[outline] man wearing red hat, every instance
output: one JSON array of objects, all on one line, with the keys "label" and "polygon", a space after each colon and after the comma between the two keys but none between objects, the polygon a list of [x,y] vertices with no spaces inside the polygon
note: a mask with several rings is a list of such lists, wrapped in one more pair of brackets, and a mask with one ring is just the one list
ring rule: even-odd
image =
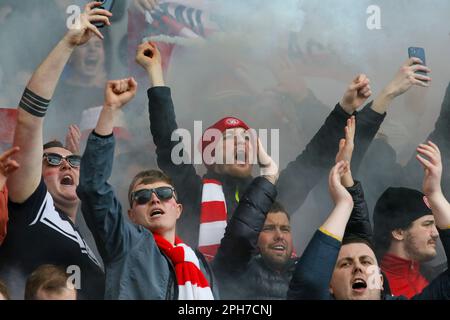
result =
[{"label": "man wearing red hat", "polygon": [[[172,134],[178,127],[176,121],[170,89],[165,86],[161,64],[161,55],[154,43],[144,43],[138,47],[136,60],[148,73],[152,86],[148,91],[150,120],[150,127],[156,147],[159,167],[171,176],[179,193],[180,200],[185,204],[184,216],[180,222],[180,234],[194,246],[197,241],[202,252],[211,259],[214,257],[224,233],[227,222],[237,206],[241,197],[251,182],[253,148],[248,138],[249,126],[239,119],[227,117],[214,124],[211,128],[224,133],[219,141],[213,140],[216,145],[210,146],[209,129],[202,139],[203,158],[208,170],[203,179],[197,174],[193,165],[187,163],[175,164],[172,158],[173,149],[179,142],[171,140]],[[279,202],[290,212],[295,212],[302,204],[310,191],[328,171],[332,165],[337,152],[340,138],[343,138],[342,130],[346,125],[348,119],[366,100],[371,94],[369,81],[364,75],[354,80],[343,99],[330,114],[322,127],[307,146],[305,150],[281,172],[277,185]],[[356,158],[361,158],[386,115],[376,112],[371,107],[367,107],[358,114],[358,127]],[[229,157],[235,160],[233,164],[219,161]],[[208,155],[214,156],[214,161],[209,162]]]}]

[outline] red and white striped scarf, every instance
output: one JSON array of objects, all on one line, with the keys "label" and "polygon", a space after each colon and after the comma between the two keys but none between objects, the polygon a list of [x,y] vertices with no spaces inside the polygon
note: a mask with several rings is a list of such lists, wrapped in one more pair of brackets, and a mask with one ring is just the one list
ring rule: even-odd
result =
[{"label": "red and white striped scarf", "polygon": [[223,238],[227,224],[227,211],[225,197],[222,185],[219,181],[211,179],[204,179],[203,184],[201,208],[200,220],[199,243],[199,251],[210,261],[214,258],[220,245],[221,239]]},{"label": "red and white striped scarf", "polygon": [[213,294],[207,279],[200,269],[199,261],[194,251],[177,237],[175,240],[175,246],[159,235],[154,233],[153,236],[158,247],[171,261],[174,265],[179,294],[178,295],[178,300],[214,300]]}]

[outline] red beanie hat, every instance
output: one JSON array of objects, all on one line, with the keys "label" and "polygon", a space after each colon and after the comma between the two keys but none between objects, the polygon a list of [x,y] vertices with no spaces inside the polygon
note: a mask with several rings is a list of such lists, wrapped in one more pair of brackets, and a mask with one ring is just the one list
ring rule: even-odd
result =
[{"label": "red beanie hat", "polygon": [[201,145],[202,158],[203,160],[203,153],[205,149],[209,144],[213,143],[217,143],[217,141],[205,141],[204,137],[206,132],[210,129],[216,129],[223,133],[224,132],[228,129],[238,128],[242,128],[246,130],[249,130],[250,128],[245,122],[237,118],[233,117],[226,117],[216,122],[216,123],[205,130],[202,136],[202,140],[200,141]]}]

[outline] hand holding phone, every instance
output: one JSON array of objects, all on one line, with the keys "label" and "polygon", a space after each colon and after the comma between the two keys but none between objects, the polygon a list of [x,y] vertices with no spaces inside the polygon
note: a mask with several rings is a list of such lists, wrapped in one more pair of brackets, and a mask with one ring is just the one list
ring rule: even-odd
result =
[{"label": "hand holding phone", "polygon": [[[426,61],[425,52],[424,48],[416,47],[409,47],[408,50],[409,58],[418,58],[422,61],[424,66],[426,66]],[[420,74],[426,76],[429,74],[425,71],[419,70],[415,72],[418,74]]]},{"label": "hand holding phone", "polygon": [[[106,10],[110,12],[112,12],[112,10],[114,6],[115,0],[100,0],[97,2],[101,2],[101,6],[100,4],[97,8]],[[98,28],[102,28],[106,25],[102,22],[98,22],[93,24]]]}]

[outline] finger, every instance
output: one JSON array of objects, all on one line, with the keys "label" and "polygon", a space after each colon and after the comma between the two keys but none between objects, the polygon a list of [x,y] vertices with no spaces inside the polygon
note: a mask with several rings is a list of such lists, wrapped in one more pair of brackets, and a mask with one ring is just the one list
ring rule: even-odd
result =
[{"label": "finger", "polygon": [[425,149],[419,147],[418,149],[417,147],[417,152],[421,154],[422,155],[424,155],[430,159],[435,158],[435,153],[429,150]]},{"label": "finger", "polygon": [[425,82],[418,80],[414,79],[412,82],[412,84],[417,86],[424,87],[428,88],[430,85],[429,83],[431,80],[427,82]]},{"label": "finger", "polygon": [[419,144],[418,148],[421,148],[427,150],[431,152],[435,152],[435,150],[431,145],[427,144]]},{"label": "finger", "polygon": [[126,82],[127,81],[121,80],[119,82],[119,93],[123,93],[127,91],[127,87]]},{"label": "finger", "polygon": [[366,98],[370,98],[368,97],[372,96],[372,91],[370,90],[365,94],[362,95]]},{"label": "finger", "polygon": [[114,90],[115,85],[115,81],[111,80],[109,81],[108,81],[106,86],[108,90]]},{"label": "finger", "polygon": [[434,149],[430,147],[426,146],[429,148],[425,148],[419,147],[418,146],[417,151],[423,155],[427,156],[432,163],[436,165],[437,165],[441,162],[441,158],[439,153]]},{"label": "finger", "polygon": [[7,175],[9,175],[14,172],[21,167],[20,166],[19,164],[14,164],[10,166],[7,166],[5,169],[6,176]]},{"label": "finger", "polygon": [[410,70],[411,70],[415,72],[418,71],[422,71],[427,73],[431,73],[431,69],[428,68],[428,67],[421,64],[416,64],[412,66],[411,65]]},{"label": "finger", "polygon": [[429,169],[433,167],[433,166],[430,161],[429,161],[425,159],[419,155],[416,155],[416,159],[421,163],[424,169]]},{"label": "finger", "polygon": [[423,61],[419,58],[415,57],[408,59],[406,63],[404,64],[407,66],[411,66],[415,64],[418,64],[423,65]]},{"label": "finger", "polygon": [[108,17],[101,15],[89,15],[88,17],[88,21],[92,23],[95,23],[102,22],[107,25],[110,26],[111,24]]},{"label": "finger", "polygon": [[2,154],[0,156],[0,161],[4,161],[6,160],[21,150],[20,149],[17,145],[16,147],[11,148],[6,151]]},{"label": "finger", "polygon": [[113,14],[110,11],[98,8],[96,8],[94,9],[89,12],[89,15],[102,15],[110,17],[112,17]]},{"label": "finger", "polygon": [[440,154],[441,153],[439,148],[436,144],[431,141],[428,141],[428,144],[433,148]]},{"label": "finger", "polygon": [[361,90],[360,88],[359,92],[360,94],[364,95],[370,91],[371,89],[369,85],[364,86]]},{"label": "finger", "polygon": [[426,82],[431,82],[432,80],[432,78],[428,76],[416,73],[413,74],[413,75],[415,79]]},{"label": "finger", "polygon": [[369,85],[369,81],[370,80],[366,79],[362,81],[353,85],[353,89],[359,91],[363,89],[365,87]]},{"label": "finger", "polygon": [[97,27],[91,24],[90,24],[86,27],[90,30],[98,37],[102,40],[104,40],[104,37],[97,28]]},{"label": "finger", "polygon": [[359,74],[359,76],[358,74],[352,82],[355,83],[359,83],[361,80],[363,76],[363,74]]},{"label": "finger", "polygon": [[19,165],[17,161],[12,159],[8,159],[5,163],[5,167],[10,167],[8,166],[14,167],[18,167]]},{"label": "finger", "polygon": [[72,126],[77,137],[81,137],[81,132],[80,128],[76,125],[72,125]]},{"label": "finger", "polygon": [[351,139],[350,134],[350,130],[348,125],[347,125],[344,130],[345,130],[345,133],[346,141],[349,141]]},{"label": "finger", "polygon": [[346,140],[345,139],[341,139],[339,142],[339,149],[338,154],[340,154],[344,148],[346,143]]},{"label": "finger", "polygon": [[143,0],[139,1],[139,3],[144,12],[147,11],[152,11],[153,9],[149,0]]},{"label": "finger", "polygon": [[134,78],[132,77],[130,78],[129,79],[129,83],[128,81],[129,85],[130,91],[134,91],[133,92],[137,90],[138,84]]},{"label": "finger", "polygon": [[345,161],[343,161],[342,167],[341,165],[338,169],[338,176],[340,182],[340,178],[346,173],[347,170],[348,172],[348,163]]},{"label": "finger", "polygon": [[155,0],[147,0],[149,8],[151,9],[149,10],[154,10],[157,6],[157,1]]},{"label": "finger", "polygon": [[102,4],[102,2],[96,1],[92,2],[90,2],[85,5],[84,10],[85,12],[89,12],[96,7],[101,6]]},{"label": "finger", "polygon": [[118,81],[114,81],[116,82],[112,83],[111,88],[112,92],[115,94],[119,94],[120,92],[120,83]]}]

